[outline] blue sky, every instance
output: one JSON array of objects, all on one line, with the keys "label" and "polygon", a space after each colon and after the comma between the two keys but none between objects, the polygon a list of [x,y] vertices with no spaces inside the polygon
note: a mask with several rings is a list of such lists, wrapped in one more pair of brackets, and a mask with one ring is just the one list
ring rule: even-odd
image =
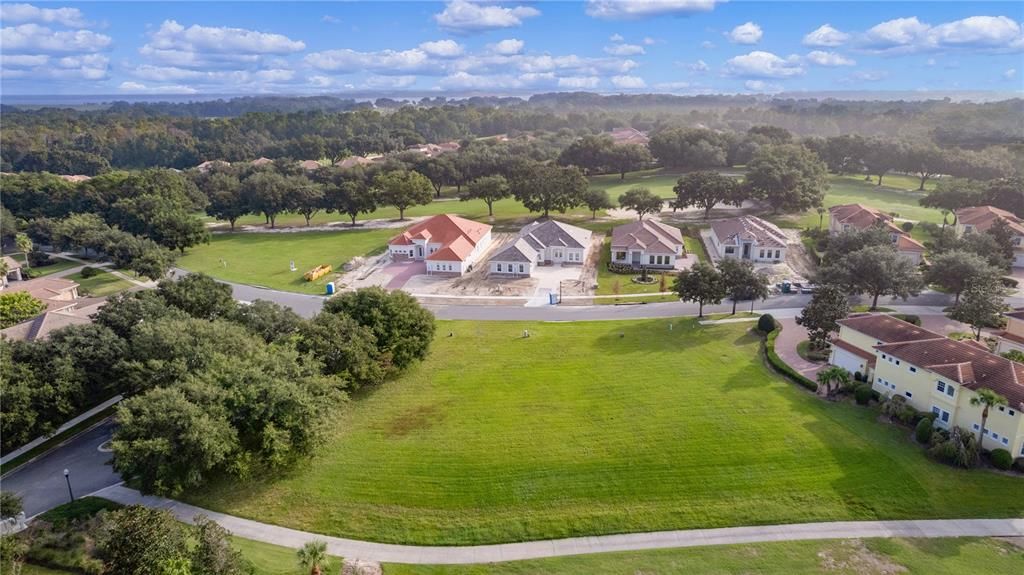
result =
[{"label": "blue sky", "polygon": [[605,0],[550,2],[451,2],[41,2],[0,4],[3,94],[95,94],[424,93],[529,93],[559,90],[586,90],[603,92],[750,93],[839,90],[970,90],[1021,91],[1024,86],[1024,2],[761,2],[701,0]]}]

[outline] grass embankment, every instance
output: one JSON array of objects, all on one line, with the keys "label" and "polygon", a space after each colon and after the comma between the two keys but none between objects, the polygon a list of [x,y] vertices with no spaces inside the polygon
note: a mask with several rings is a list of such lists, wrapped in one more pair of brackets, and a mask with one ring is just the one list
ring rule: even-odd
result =
[{"label": "grass embankment", "polygon": [[[193,272],[202,272],[224,280],[290,291],[320,294],[324,293],[324,285],[333,277],[331,273],[316,281],[308,282],[302,277],[305,272],[319,264],[329,264],[337,271],[353,257],[383,252],[389,239],[401,231],[394,229],[369,229],[340,232],[255,233],[215,234],[209,244],[194,247],[176,261],[178,266]],[[297,271],[291,272],[288,264],[295,261]]]},{"label": "grass embankment", "polygon": [[436,339],[429,357],[400,378],[366,394],[332,416],[333,433],[317,457],[284,476],[241,483],[233,480],[190,495],[188,501],[211,509],[314,532],[379,541],[424,544],[474,544],[654,530],[838,520],[979,517],[1019,517],[1024,511],[1024,499],[1007,496],[1022,489],[1020,479],[981,471],[965,472],[930,461],[901,428],[879,424],[876,410],[823,401],[770,372],[759,356],[759,338],[749,333],[749,322],[700,327],[692,319],[620,322],[441,322],[438,330],[455,336]]},{"label": "grass embankment", "polygon": [[1024,568],[1024,552],[1010,543],[994,539],[964,538],[936,539],[877,539],[834,541],[801,541],[599,554],[479,565],[423,566],[388,564],[384,566],[384,575],[522,575],[540,573],[548,575],[595,575],[700,573],[704,574],[755,573],[762,575],[818,574],[849,575],[904,573],[927,573],[935,575],[1007,575],[1020,573]]},{"label": "grass embankment", "polygon": [[79,291],[80,295],[97,297],[108,296],[134,287],[133,283],[106,271],[100,271],[96,275],[87,278],[82,276],[81,272],[67,276],[66,279],[73,281],[79,284]]}]

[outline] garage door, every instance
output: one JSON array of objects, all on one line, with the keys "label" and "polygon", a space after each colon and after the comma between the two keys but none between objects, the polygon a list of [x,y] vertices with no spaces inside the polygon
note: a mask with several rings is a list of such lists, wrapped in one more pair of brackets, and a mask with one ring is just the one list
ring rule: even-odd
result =
[{"label": "garage door", "polygon": [[865,367],[865,360],[843,349],[837,348],[833,348],[831,362],[832,364],[843,368],[853,374],[859,371],[863,374],[866,372]]},{"label": "garage door", "polygon": [[1013,266],[1016,267],[1024,267],[1024,254],[1017,254],[1015,258]]}]

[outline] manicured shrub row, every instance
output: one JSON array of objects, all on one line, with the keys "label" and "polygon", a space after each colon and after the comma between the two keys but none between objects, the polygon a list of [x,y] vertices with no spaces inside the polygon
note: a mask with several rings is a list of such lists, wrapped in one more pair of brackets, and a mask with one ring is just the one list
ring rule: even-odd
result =
[{"label": "manicured shrub row", "polygon": [[775,351],[775,341],[781,330],[776,328],[768,334],[765,343],[765,349],[766,355],[771,366],[777,371],[790,378],[797,383],[812,391],[817,391],[818,384],[802,375],[793,369],[780,358]]},{"label": "manicured shrub row", "polygon": [[990,458],[993,466],[1001,470],[1010,470],[1013,465],[1013,458],[1009,451],[1001,448],[990,451]]},{"label": "manicured shrub row", "polygon": [[632,274],[637,272],[631,265],[627,264],[623,264],[611,262],[608,262],[607,269],[613,273],[622,274]]}]

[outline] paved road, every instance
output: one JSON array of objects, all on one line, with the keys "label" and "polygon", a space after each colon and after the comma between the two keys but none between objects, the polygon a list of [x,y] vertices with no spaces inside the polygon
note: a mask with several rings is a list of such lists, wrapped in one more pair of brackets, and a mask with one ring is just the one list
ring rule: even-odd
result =
[{"label": "paved road", "polygon": [[112,420],[107,420],[99,425],[67,442],[55,450],[32,462],[22,466],[0,480],[0,486],[5,491],[12,491],[22,496],[26,515],[30,517],[68,501],[69,496],[63,470],[68,468],[74,495],[78,497],[117,483],[122,480],[106,462],[110,459],[110,453],[100,452],[97,448],[111,436],[113,427]]},{"label": "paved road", "polygon": [[886,537],[908,537],[917,538],[974,536],[981,537],[1024,537],[1024,519],[983,519],[837,522],[668,531],[573,538],[490,545],[445,547],[384,544],[327,536],[271,525],[218,513],[164,498],[143,496],[136,491],[122,486],[114,486],[96,494],[124,504],[139,504],[171,510],[181,521],[191,522],[196,515],[206,515],[239,537],[296,548],[311,540],[325,540],[330,554],[360,560],[414,564],[461,564],[494,562],[620,551],[780,541]]}]

